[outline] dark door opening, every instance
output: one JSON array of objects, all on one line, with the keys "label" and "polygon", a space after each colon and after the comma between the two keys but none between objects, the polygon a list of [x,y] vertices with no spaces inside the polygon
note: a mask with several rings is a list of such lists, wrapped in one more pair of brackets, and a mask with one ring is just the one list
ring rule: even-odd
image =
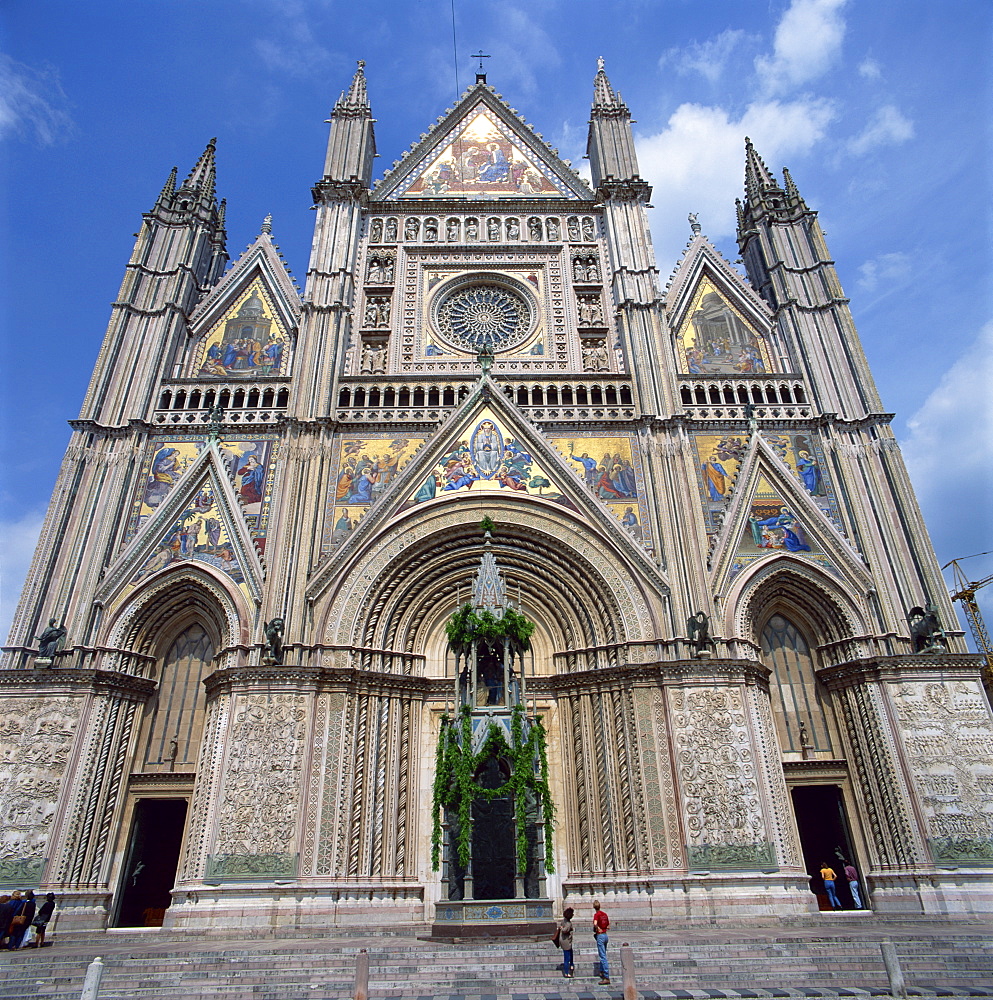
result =
[{"label": "dark door opening", "polygon": [[140,799],[136,804],[124,869],[118,895],[118,906],[114,925],[119,927],[160,926],[171,900],[170,891],[174,887],[187,810],[187,800],[159,799]]},{"label": "dark door opening", "polygon": [[860,874],[859,885],[863,906],[868,906],[864,882],[853,849],[840,788],[836,785],[792,786],[791,793],[806,869],[811,878],[811,887],[818,895],[822,908],[827,908],[822,881],[819,874],[822,864],[826,862],[836,872],[836,891],[843,908],[854,910],[856,906],[843,871],[845,859],[851,862]]},{"label": "dark door opening", "polygon": [[[516,851],[516,835],[512,797],[509,791],[489,801],[477,799],[473,804],[472,863],[473,885],[473,899],[510,899],[515,897]],[[483,788],[494,789],[504,784],[509,776],[509,765],[501,766],[501,761],[491,756],[480,770],[477,779]]]}]

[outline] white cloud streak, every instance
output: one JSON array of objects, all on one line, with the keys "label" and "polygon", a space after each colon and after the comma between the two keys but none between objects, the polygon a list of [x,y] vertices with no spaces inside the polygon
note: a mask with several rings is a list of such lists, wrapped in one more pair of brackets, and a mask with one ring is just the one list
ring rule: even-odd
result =
[{"label": "white cloud streak", "polygon": [[991,523],[988,500],[993,493],[993,401],[993,325],[993,320],[985,325],[973,343],[946,372],[920,408],[907,422],[909,437],[902,443],[903,453],[926,517],[934,524],[950,517],[957,521],[964,510],[985,508],[985,525],[975,523],[974,532],[978,548],[990,547],[978,544],[988,533]]},{"label": "white cloud streak", "polygon": [[858,69],[859,74],[864,78],[870,80],[879,80],[882,76],[881,68],[878,62],[870,57],[868,57],[859,64]]},{"label": "white cloud streak", "polygon": [[0,639],[6,640],[11,626],[24,582],[28,572],[45,518],[44,512],[32,511],[17,519],[0,521],[0,538],[4,539],[0,558]]},{"label": "white cloud streak", "polygon": [[68,103],[56,70],[49,68],[38,70],[18,62],[0,52],[0,141],[16,135],[31,136],[40,146],[52,145],[65,139],[73,129],[72,119],[66,109]]},{"label": "white cloud streak", "polygon": [[698,73],[711,83],[715,83],[720,79],[735,51],[750,37],[743,29],[727,29],[718,35],[703,42],[695,42],[686,48],[667,50],[659,60],[660,69],[664,70],[670,67],[680,74]]},{"label": "white cloud streak", "polygon": [[297,77],[321,79],[339,65],[340,60],[314,36],[311,17],[306,5],[298,0],[282,0],[278,10],[278,16],[272,19],[266,36],[255,40],[254,47],[263,64],[271,71]]},{"label": "white cloud streak", "polygon": [[882,146],[898,145],[914,137],[914,124],[908,119],[893,105],[885,105],[878,109],[861,133],[847,143],[847,148],[853,155],[860,156]]},{"label": "white cloud streak", "polygon": [[767,92],[771,94],[785,93],[820,77],[832,67],[840,56],[846,27],[841,11],[848,0],[794,0],[776,27],[772,56],[759,56],[755,63],[756,70]]},{"label": "white cloud streak", "polygon": [[881,255],[873,259],[864,262],[859,268],[858,286],[862,291],[873,292],[882,285],[902,284],[910,277],[912,261],[910,255],[903,252],[894,252]]},{"label": "white cloud streak", "polygon": [[793,101],[763,101],[750,104],[739,118],[734,118],[725,108],[684,103],[670,118],[665,128],[657,134],[637,138],[637,151],[642,174],[654,186],[652,228],[658,260],[663,273],[676,261],[690,233],[685,219],[689,211],[697,212],[705,234],[714,241],[734,235],[736,222],[733,204],[742,191],[744,163],[744,136],[749,135],[765,161],[771,165],[808,153],[824,136],[829,123],[837,116],[833,102],[813,98]]}]

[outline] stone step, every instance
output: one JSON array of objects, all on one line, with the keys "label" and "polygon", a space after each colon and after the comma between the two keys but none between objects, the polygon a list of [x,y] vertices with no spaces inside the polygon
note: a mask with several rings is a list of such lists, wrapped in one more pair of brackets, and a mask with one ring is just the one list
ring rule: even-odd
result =
[{"label": "stone step", "polygon": [[801,996],[814,989],[831,996],[885,994],[887,983],[877,942],[885,936],[895,941],[908,985],[931,994],[993,996],[993,938],[975,922],[883,926],[879,922],[845,932],[836,925],[798,929],[767,928],[753,932],[722,928],[615,933],[609,946],[615,984],[601,988],[593,974],[593,943],[577,940],[577,979],[564,981],[559,973],[560,954],[545,940],[511,940],[448,944],[402,937],[257,939],[243,940],[162,934],[64,936],[49,948],[0,955],[0,1000],[36,996],[59,1000],[78,999],[87,965],[95,954],[104,955],[105,971],[100,997],[162,1000],[222,997],[232,1000],[297,1000],[306,996],[334,1000],[352,996],[356,956],[361,946],[368,949],[370,961],[370,1000],[392,997],[519,999],[620,996],[620,943],[630,938],[641,997],[667,996],[672,990],[724,992],[735,997],[743,989]]}]

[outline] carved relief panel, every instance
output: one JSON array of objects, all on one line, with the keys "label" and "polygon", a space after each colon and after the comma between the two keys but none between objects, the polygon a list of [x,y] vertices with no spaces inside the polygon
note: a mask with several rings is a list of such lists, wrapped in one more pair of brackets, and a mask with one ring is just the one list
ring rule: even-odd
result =
[{"label": "carved relief panel", "polygon": [[290,693],[251,692],[237,695],[227,736],[228,754],[221,790],[213,850],[206,869],[208,877],[296,875],[298,846],[295,833],[301,810],[303,761],[306,749],[310,696]]},{"label": "carved relief panel", "polygon": [[741,689],[736,687],[693,687],[684,689],[671,689],[668,694],[682,815],[686,816],[687,864],[689,868],[769,868],[777,865],[774,847],[768,836],[763,815],[754,748],[746,719],[746,708]]},{"label": "carved relief panel", "polygon": [[80,697],[53,696],[44,698],[33,697],[7,700],[7,713],[0,723],[0,883],[7,886],[35,882],[40,878],[48,846],[56,803],[80,720],[83,701]]},{"label": "carved relief panel", "polygon": [[923,807],[932,853],[936,862],[993,865],[993,730],[988,703],[978,682],[958,680],[923,682],[906,682],[891,686],[890,691],[901,729],[901,741]]}]

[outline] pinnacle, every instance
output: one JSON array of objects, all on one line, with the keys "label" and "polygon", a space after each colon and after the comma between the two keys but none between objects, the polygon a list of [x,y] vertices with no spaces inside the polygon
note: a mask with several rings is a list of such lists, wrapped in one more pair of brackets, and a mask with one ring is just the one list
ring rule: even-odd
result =
[{"label": "pinnacle", "polygon": [[598,57],[598,67],[594,82],[594,90],[593,109],[614,109],[622,106],[619,96],[615,94],[605,71],[603,57]]},{"label": "pinnacle", "polygon": [[206,197],[210,198],[214,195],[215,187],[215,163],[216,137],[211,138],[190,174],[183,183],[183,188],[198,190]]},{"label": "pinnacle", "polygon": [[335,106],[335,111],[347,110],[352,112],[359,111],[371,111],[367,93],[366,80],[364,73],[365,60],[357,60],[357,67],[347,94],[340,97]]},{"label": "pinnacle", "polygon": [[784,187],[786,193],[789,199],[793,202],[803,205],[804,201],[788,169],[789,168],[783,167]]},{"label": "pinnacle", "polygon": [[778,188],[778,183],[755,150],[750,138],[746,136],[745,141],[746,164],[745,169],[745,187],[746,201],[754,203],[758,201],[765,190]]}]

